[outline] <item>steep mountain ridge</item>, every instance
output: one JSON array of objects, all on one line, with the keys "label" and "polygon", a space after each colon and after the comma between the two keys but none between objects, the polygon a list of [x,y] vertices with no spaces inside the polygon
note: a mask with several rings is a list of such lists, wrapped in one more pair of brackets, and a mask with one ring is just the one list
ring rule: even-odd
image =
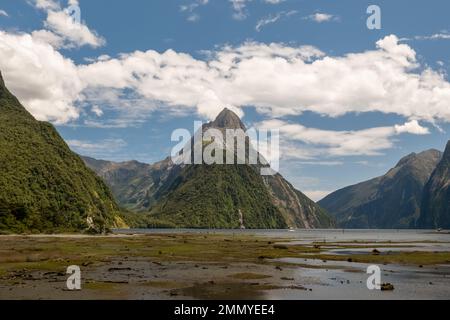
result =
[{"label": "steep mountain ridge", "polygon": [[421,211],[421,215],[416,226],[423,228],[443,228],[450,229],[450,141],[448,141],[445,151],[441,160],[432,174],[424,189],[423,194]]},{"label": "steep mountain ridge", "polygon": [[[140,208],[150,209],[153,217],[171,222],[183,227],[230,228],[240,228],[242,213],[243,223],[247,228],[280,228],[291,227],[306,228],[329,227],[333,225],[333,221],[324,210],[293,187],[279,174],[272,176],[260,176],[260,169],[266,165],[261,163],[255,164],[248,164],[248,158],[245,164],[215,164],[211,165],[199,164],[189,164],[175,165],[167,158],[166,165],[160,166],[158,173],[162,179],[154,179],[151,173],[155,171],[155,165],[148,165],[145,175],[140,176],[136,170],[129,180],[141,179],[147,181],[146,185],[151,187],[146,189],[147,193],[135,190],[135,194],[146,195],[140,198],[152,199],[152,202],[136,201],[144,205]],[[230,110],[224,109],[213,121],[202,126],[203,132],[211,128],[216,129],[224,133],[226,129],[239,129],[246,130],[245,126],[236,114]],[[104,177],[120,202],[129,204],[129,198],[115,186],[116,181],[108,174],[96,168],[97,173]],[[251,146],[247,137],[245,146],[247,153]],[[219,141],[208,142],[200,141],[202,147]],[[192,151],[194,146],[194,138],[191,143]],[[114,173],[121,169],[113,169]],[[96,165],[90,165],[94,170]],[[125,164],[118,165],[123,168]]]},{"label": "steep mountain ridge", "polygon": [[77,231],[103,232],[111,228],[124,224],[119,215],[119,210],[108,188],[101,179],[85,166],[81,158],[72,152],[51,124],[35,120],[32,116],[8,90],[0,73],[0,232],[42,232]]},{"label": "steep mountain ridge", "polygon": [[336,217],[339,226],[349,228],[410,228],[415,227],[416,222],[419,217],[422,199],[422,193],[424,187],[442,156],[440,151],[432,149],[417,154],[413,153],[401,159],[394,168],[390,169],[385,175],[339,190],[322,199],[319,204]]}]

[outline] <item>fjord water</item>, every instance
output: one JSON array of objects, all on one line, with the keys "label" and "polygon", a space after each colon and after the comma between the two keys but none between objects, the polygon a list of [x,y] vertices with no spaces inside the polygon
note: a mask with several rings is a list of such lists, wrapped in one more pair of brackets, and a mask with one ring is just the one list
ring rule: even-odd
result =
[{"label": "fjord water", "polygon": [[[396,289],[392,291],[368,290],[366,283],[369,276],[366,272],[370,264],[344,261],[327,261],[314,259],[294,258],[279,258],[275,262],[298,264],[294,271],[294,276],[296,284],[307,287],[313,290],[279,289],[265,291],[263,297],[269,299],[375,299],[450,299],[450,264],[425,266],[420,265],[380,264],[382,283],[392,283]],[[173,230],[163,229],[137,229],[135,230],[116,230],[115,233],[150,234],[183,234],[187,233],[206,234],[244,234],[289,240],[289,244],[313,245],[314,242],[329,242],[331,246],[344,243],[364,244],[368,248],[332,248],[325,252],[331,254],[342,254],[346,255],[370,253],[375,248],[383,254],[398,251],[424,251],[433,252],[450,251],[450,233],[446,231],[422,230],[328,230],[321,229],[303,230],[214,230],[180,229]],[[278,277],[275,270],[272,277]]]}]

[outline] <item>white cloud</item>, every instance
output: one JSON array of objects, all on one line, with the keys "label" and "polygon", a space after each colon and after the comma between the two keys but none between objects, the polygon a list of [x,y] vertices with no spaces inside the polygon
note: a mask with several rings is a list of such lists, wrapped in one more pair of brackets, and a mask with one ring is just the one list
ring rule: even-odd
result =
[{"label": "white cloud", "polygon": [[188,14],[187,21],[191,22],[195,22],[199,20],[200,19],[200,15],[196,13],[195,14],[195,10],[201,6],[207,5],[209,2],[209,0],[196,0],[196,1],[183,5],[180,6],[180,11],[183,12],[187,12]]},{"label": "white cloud", "polygon": [[122,139],[107,139],[103,140],[97,141],[73,140],[66,140],[67,144],[76,152],[83,155],[96,153],[103,152],[114,152],[118,151],[127,146],[127,143]]},{"label": "white cloud", "polygon": [[[247,4],[251,2],[253,0],[228,0],[231,4],[233,10],[233,14],[232,17],[236,20],[243,20],[247,18],[248,16],[248,12],[246,8]],[[269,4],[276,5],[286,0],[262,0],[262,2]]]},{"label": "white cloud", "polygon": [[201,17],[197,14],[192,14],[188,16],[187,21],[192,22],[197,22],[200,18]]},{"label": "white cloud", "polygon": [[283,11],[278,13],[274,15],[270,15],[259,20],[255,28],[257,32],[261,31],[262,28],[269,24],[272,24],[284,17],[288,17],[297,13],[296,9],[291,11]]},{"label": "white cloud", "polygon": [[233,77],[230,73],[233,61],[267,57],[276,56],[287,59],[299,59],[306,60],[323,55],[321,51],[309,46],[290,48],[275,44],[269,45],[253,43],[247,43],[238,48],[226,47],[216,54],[215,59],[210,61],[197,60],[189,55],[168,50],[162,54],[151,50],[124,55],[119,59],[114,59],[103,61],[80,67],[80,75],[88,86],[101,88],[132,89],[148,100],[160,101],[172,107],[183,106],[197,109],[200,114],[212,119],[225,105],[231,108],[242,107],[233,100],[244,98],[245,91],[237,88],[238,84],[234,82]]},{"label": "white cloud", "polygon": [[234,11],[233,16],[234,19],[239,20],[243,20],[247,18],[248,14],[246,11],[246,6],[248,2],[253,1],[251,0],[229,0],[231,4]]},{"label": "white cloud", "polygon": [[[106,41],[94,31],[90,29],[81,21],[81,11],[77,0],[69,0],[67,4],[76,10],[73,12],[69,12],[69,8],[62,9],[58,1],[50,0],[35,0],[34,5],[39,9],[43,10],[47,13],[47,17],[44,23],[46,29],[34,31],[33,34],[42,41],[46,41],[56,48],[75,48],[87,45],[96,48],[104,45]],[[80,21],[76,20],[80,17]],[[77,16],[79,12],[80,16]]]},{"label": "white cloud", "polygon": [[378,41],[376,49],[339,56],[328,56],[313,46],[290,46],[283,44],[267,44],[248,42],[236,47],[225,46],[210,54],[207,60],[197,59],[187,54],[171,50],[161,53],[152,50],[127,53],[115,58],[103,56],[83,65],[76,65],[36,36],[2,33],[0,35],[0,68],[14,93],[21,99],[29,110],[40,119],[67,122],[77,117],[82,105],[118,105],[127,110],[132,109],[135,101],[139,101],[142,106],[153,109],[156,103],[165,105],[169,109],[181,109],[196,110],[201,115],[212,118],[225,106],[239,110],[247,106],[254,106],[258,112],[273,117],[296,115],[308,111],[327,116],[336,117],[349,113],[379,112],[384,113],[394,113],[409,119],[434,123],[440,121],[450,122],[450,84],[442,74],[427,67],[419,68],[415,51],[408,45],[398,43],[398,37],[391,35]]},{"label": "white cloud", "polygon": [[90,30],[85,24],[76,22],[66,11],[48,11],[48,15],[45,22],[45,26],[66,41],[66,47],[80,47],[86,45],[96,48],[105,44],[105,40],[97,35],[95,31]]},{"label": "white cloud", "polygon": [[417,40],[449,40],[450,38],[450,33],[446,31],[444,31],[442,32],[436,33],[431,35],[423,36],[415,36],[414,39]]},{"label": "white cloud", "polygon": [[[272,129],[279,129],[281,136],[280,140],[282,156],[286,158],[308,159],[318,156],[368,156],[379,155],[380,151],[392,148],[394,144],[393,138],[399,134],[406,133],[421,135],[430,133],[428,129],[420,126],[416,120],[408,122],[402,125],[396,125],[392,127],[376,127],[367,129],[350,131],[341,131],[325,130],[305,127],[299,124],[294,124],[284,121],[275,119],[262,122],[256,125],[259,128]],[[300,146],[295,143],[304,143]]]},{"label": "white cloud", "polygon": [[36,8],[46,10],[60,10],[60,6],[58,1],[54,0],[34,0],[34,5],[35,3]]},{"label": "white cloud", "polygon": [[0,8],[0,16],[10,17],[9,16],[9,15],[5,10],[1,10]]},{"label": "white cloud", "polygon": [[25,107],[39,120],[49,120],[59,123],[64,123],[77,118],[79,114],[79,110],[74,104],[80,97],[83,85],[78,76],[77,68],[73,62],[63,56],[48,44],[37,40],[27,34],[9,34],[0,30],[0,69],[3,73],[6,84],[11,91],[16,94]]},{"label": "white cloud", "polygon": [[163,53],[152,51],[131,53],[120,57],[80,67],[81,76],[89,86],[132,89],[149,100],[160,101],[171,106],[185,106],[197,109],[199,113],[212,118],[222,106],[238,107],[255,106],[259,112],[277,116],[296,114],[308,111],[335,117],[354,112],[371,112],[394,113],[405,117],[432,122],[439,120],[450,121],[450,83],[446,81],[443,75],[429,68],[419,71],[415,51],[407,45],[398,43],[397,37],[389,36],[377,42],[377,49],[338,57],[326,56],[319,50],[311,46],[294,47],[278,44],[246,43],[238,47],[225,47],[213,53],[208,61],[195,59],[189,55],[169,50]]},{"label": "white cloud", "polygon": [[395,125],[395,131],[399,134],[404,133],[408,133],[412,134],[421,135],[430,134],[429,129],[420,125],[417,120],[413,120],[411,121],[406,123],[402,125]]},{"label": "white cloud", "polygon": [[331,14],[323,13],[316,13],[306,17],[306,19],[314,21],[318,23],[333,21],[334,20],[335,22],[338,18],[335,16]]},{"label": "white cloud", "polygon": [[95,105],[91,108],[91,112],[93,112],[97,117],[101,117],[103,115],[103,111],[99,106]]}]

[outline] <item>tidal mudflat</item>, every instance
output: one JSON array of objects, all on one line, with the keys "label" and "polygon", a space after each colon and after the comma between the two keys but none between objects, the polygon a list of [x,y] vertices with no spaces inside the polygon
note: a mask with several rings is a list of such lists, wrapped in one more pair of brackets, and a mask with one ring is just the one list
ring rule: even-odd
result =
[{"label": "tidal mudflat", "polygon": [[[450,234],[444,232],[422,231],[338,230],[305,230],[290,232],[283,230],[270,231],[260,230],[243,231],[169,230],[123,230],[109,236],[83,236],[75,235],[53,236],[0,236],[0,299],[446,299],[450,298]],[[380,265],[382,282],[390,283],[395,287],[392,291],[368,290],[366,268],[372,264]],[[66,288],[66,270],[69,265],[80,265],[82,290],[71,291]]]}]

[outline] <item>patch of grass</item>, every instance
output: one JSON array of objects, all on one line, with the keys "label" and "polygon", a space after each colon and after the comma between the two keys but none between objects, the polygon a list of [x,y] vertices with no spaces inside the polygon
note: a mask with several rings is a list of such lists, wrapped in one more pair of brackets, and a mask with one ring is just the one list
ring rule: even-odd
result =
[{"label": "patch of grass", "polygon": [[448,264],[450,263],[450,252],[431,252],[415,251],[413,252],[392,252],[388,254],[380,255],[364,254],[342,255],[319,254],[317,255],[306,255],[300,256],[301,258],[316,259],[338,261],[347,261],[351,258],[351,262],[384,264],[398,264],[421,265]]}]

